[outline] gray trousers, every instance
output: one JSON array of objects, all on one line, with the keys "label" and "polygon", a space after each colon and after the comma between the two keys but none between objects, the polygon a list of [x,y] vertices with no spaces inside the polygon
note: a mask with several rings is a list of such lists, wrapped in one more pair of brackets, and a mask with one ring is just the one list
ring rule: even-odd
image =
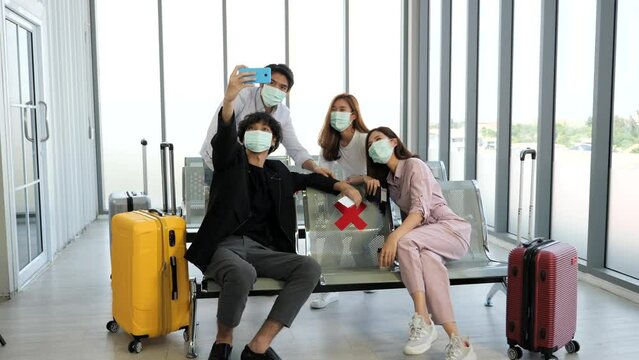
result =
[{"label": "gray trousers", "polygon": [[267,318],[289,327],[317,284],[320,276],[321,268],[315,260],[309,257],[291,253],[274,251],[256,242],[245,236],[230,236],[220,243],[206,270],[206,274],[222,287],[218,303],[217,318],[224,325],[233,328],[239,325],[242,314],[245,308],[249,292],[253,287],[257,277],[271,278],[285,282]]}]

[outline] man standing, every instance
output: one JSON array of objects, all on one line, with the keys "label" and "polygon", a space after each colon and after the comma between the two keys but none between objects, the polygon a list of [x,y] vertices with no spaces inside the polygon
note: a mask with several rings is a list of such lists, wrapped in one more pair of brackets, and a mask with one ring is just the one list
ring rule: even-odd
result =
[{"label": "man standing", "polygon": [[286,64],[271,64],[266,66],[271,69],[271,84],[261,84],[258,88],[250,82],[255,80],[255,73],[247,72],[238,74],[238,70],[246,66],[240,65],[235,67],[229,79],[223,102],[218,109],[208,129],[207,134],[201,149],[200,153],[207,166],[213,170],[211,140],[217,131],[217,117],[221,109],[235,113],[236,119],[241,120],[247,115],[256,112],[266,112],[281,124],[283,134],[282,143],[286,149],[288,155],[293,158],[295,164],[307,170],[327,176],[332,176],[331,171],[317,165],[308,152],[299,141],[295,132],[288,107],[282,102],[290,91],[294,83],[293,73]]}]

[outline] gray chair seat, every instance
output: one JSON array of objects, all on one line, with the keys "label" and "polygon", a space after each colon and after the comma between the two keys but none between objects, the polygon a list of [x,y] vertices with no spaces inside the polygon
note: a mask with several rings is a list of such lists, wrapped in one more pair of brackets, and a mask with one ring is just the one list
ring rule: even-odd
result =
[{"label": "gray chair seat", "polygon": [[[309,188],[304,195],[304,208],[307,255],[316,259],[322,267],[322,274],[316,292],[370,289],[399,288],[403,286],[399,272],[379,269],[376,265],[375,253],[377,248],[382,246],[384,239],[390,230],[390,216],[379,212],[375,204],[367,203],[368,207],[360,215],[369,226],[363,230],[355,229],[352,225],[339,231],[334,224],[341,214],[332,206],[338,199],[334,196]],[[472,226],[471,247],[463,259],[447,262],[451,285],[502,282],[507,275],[507,264],[492,260],[489,255],[485,222],[479,190],[475,181],[442,181],[442,190],[452,210],[470,222]],[[284,282],[266,278],[258,278],[251,294],[270,293],[280,291]],[[202,290],[210,297],[215,297],[221,287],[211,280],[204,280]]]},{"label": "gray chair seat", "polygon": [[[269,294],[275,292],[277,292],[283,288],[285,282],[276,280],[269,278],[258,278],[255,283],[252,291],[250,295]],[[204,278],[202,281],[202,288],[201,292],[207,297],[218,297],[221,287],[214,281],[212,279]]]},{"label": "gray chair seat", "polygon": [[[339,291],[398,288],[404,287],[399,272],[394,272],[387,270],[381,270],[375,267],[366,268],[323,268],[320,283],[314,292]],[[453,285],[484,283],[492,283],[501,281],[507,275],[507,264],[491,260],[475,261],[456,261],[450,262],[446,265],[451,283]],[[275,293],[282,289],[284,282],[268,278],[258,278],[252,290],[252,295]],[[219,285],[210,279],[203,279],[203,292],[208,293],[212,297],[216,297],[220,290]]]},{"label": "gray chair seat", "polygon": [[449,278],[452,284],[477,283],[490,283],[502,281],[503,278],[507,276],[508,267],[506,263],[488,260],[474,260],[472,261],[459,261],[451,262],[446,265],[449,273]]}]

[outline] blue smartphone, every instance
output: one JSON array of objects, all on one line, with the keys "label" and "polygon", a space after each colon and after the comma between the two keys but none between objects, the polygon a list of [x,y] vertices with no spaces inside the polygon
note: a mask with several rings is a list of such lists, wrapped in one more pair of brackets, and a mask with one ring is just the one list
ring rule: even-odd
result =
[{"label": "blue smartphone", "polygon": [[250,83],[269,84],[271,83],[271,68],[267,67],[263,68],[242,68],[238,70],[239,73],[248,72],[255,72],[255,79],[257,80],[248,82],[246,83]]}]

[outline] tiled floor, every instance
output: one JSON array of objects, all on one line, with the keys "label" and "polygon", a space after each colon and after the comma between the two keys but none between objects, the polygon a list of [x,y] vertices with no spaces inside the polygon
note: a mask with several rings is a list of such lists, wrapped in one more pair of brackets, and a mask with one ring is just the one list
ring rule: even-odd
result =
[{"label": "tiled floor", "polygon": [[[111,315],[111,300],[107,220],[99,220],[93,224],[55,260],[51,266],[25,290],[12,300],[0,302],[0,332],[8,342],[7,347],[0,347],[0,360],[45,359],[183,359],[187,350],[180,331],[164,337],[144,341],[144,350],[135,356],[126,350],[130,339],[125,333],[111,334],[104,328]],[[370,294],[361,292],[341,293],[339,301],[322,310],[311,310],[305,305],[291,329],[283,330],[273,346],[284,359],[443,359],[447,339],[441,327],[439,339],[425,355],[405,357],[401,352],[411,314],[411,302],[405,290],[386,290]],[[639,305],[580,281],[577,338],[581,344],[581,352],[569,356],[563,349],[557,352],[558,359],[639,359]],[[471,337],[479,359],[506,359],[505,324],[505,295],[497,294],[492,308],[483,307],[483,298],[491,285],[453,286],[452,295],[461,332]],[[249,299],[242,323],[236,331],[233,359],[238,359],[242,348],[262,322],[273,301],[274,297],[254,297]],[[215,334],[215,300],[200,300],[198,304],[198,350],[201,359],[206,359]],[[524,359],[540,359],[538,354],[525,354]]]}]

